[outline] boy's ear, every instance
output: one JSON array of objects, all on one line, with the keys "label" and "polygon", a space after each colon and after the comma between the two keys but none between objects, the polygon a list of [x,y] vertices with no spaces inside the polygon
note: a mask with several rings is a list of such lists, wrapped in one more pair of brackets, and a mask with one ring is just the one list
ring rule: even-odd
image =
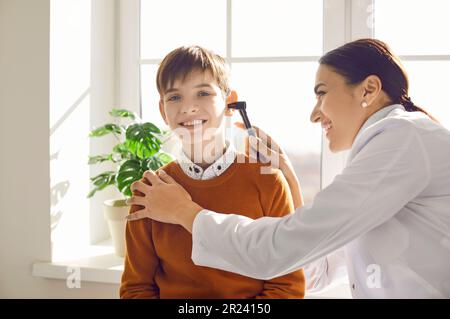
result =
[{"label": "boy's ear", "polygon": [[166,125],[168,125],[167,117],[166,116],[164,109],[163,101],[161,99],[159,102],[159,107],[160,113]]},{"label": "boy's ear", "polygon": [[234,109],[232,109],[228,108],[228,104],[233,103],[238,101],[238,96],[236,91],[232,90],[231,91],[226,100],[227,108],[226,106],[225,115],[228,116],[232,116],[234,113]]}]

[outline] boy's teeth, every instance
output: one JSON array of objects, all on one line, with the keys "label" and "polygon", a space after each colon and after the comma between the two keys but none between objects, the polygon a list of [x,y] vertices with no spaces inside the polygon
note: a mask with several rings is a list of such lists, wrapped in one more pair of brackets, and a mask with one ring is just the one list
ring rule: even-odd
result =
[{"label": "boy's teeth", "polygon": [[184,126],[189,126],[202,124],[204,122],[201,120],[196,120],[192,121],[184,122],[181,124]]}]

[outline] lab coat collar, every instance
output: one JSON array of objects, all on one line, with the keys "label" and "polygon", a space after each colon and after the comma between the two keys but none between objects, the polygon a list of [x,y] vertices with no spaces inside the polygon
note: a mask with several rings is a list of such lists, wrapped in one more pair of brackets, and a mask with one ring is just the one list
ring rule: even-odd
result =
[{"label": "lab coat collar", "polygon": [[395,104],[388,106],[384,107],[373,114],[368,118],[359,131],[354,140],[353,145],[355,145],[357,140],[360,136],[366,129],[374,124],[379,121],[385,118],[394,110],[399,109],[405,111],[405,109],[403,105],[399,104]]}]

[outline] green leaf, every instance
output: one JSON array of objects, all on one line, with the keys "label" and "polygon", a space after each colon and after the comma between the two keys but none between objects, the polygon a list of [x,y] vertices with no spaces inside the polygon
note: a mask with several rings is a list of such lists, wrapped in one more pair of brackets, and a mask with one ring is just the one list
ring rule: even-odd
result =
[{"label": "green leaf", "polygon": [[88,163],[89,165],[99,163],[106,161],[114,161],[112,155],[113,154],[103,154],[105,155],[89,156],[89,160]]},{"label": "green leaf", "polygon": [[113,151],[117,153],[124,154],[129,152],[129,150],[125,144],[123,143],[119,144],[118,143],[115,147],[114,145]]},{"label": "green leaf", "polygon": [[133,120],[137,117],[136,113],[129,111],[125,109],[112,109],[109,113],[110,115],[114,117],[129,118]]},{"label": "green leaf", "polygon": [[89,135],[91,137],[98,137],[103,136],[110,133],[121,134],[122,134],[122,130],[120,126],[119,125],[108,123],[110,124],[106,124],[98,128],[91,131]]},{"label": "green leaf", "polygon": [[144,172],[149,169],[155,171],[159,169],[161,167],[172,161],[173,159],[170,155],[164,152],[159,152],[151,157],[143,160],[141,166]]},{"label": "green leaf", "polygon": [[88,193],[87,198],[90,198],[94,196],[94,195],[98,190],[98,188],[95,188]]},{"label": "green leaf", "polygon": [[87,197],[90,198],[95,195],[95,194],[97,191],[101,191],[102,190],[108,186],[112,185],[114,184],[114,180],[113,182],[109,184],[105,184],[99,187],[96,187],[90,191]]},{"label": "green leaf", "polygon": [[[130,158],[132,154],[128,148],[125,144],[126,143],[120,143],[122,144],[118,144],[113,148],[113,152],[120,155],[121,160]],[[114,156],[113,158],[115,158]]]},{"label": "green leaf", "polygon": [[141,162],[138,160],[127,160],[120,166],[119,171],[116,178],[118,188],[120,192],[127,196],[132,196],[132,193],[130,189],[130,185],[135,181],[141,179],[144,172],[141,166]]},{"label": "green leaf", "polygon": [[160,133],[160,130],[154,124],[150,123],[144,123],[142,124],[134,124],[129,126],[126,132],[126,140],[125,144],[128,149],[136,156],[141,159],[144,159],[150,157],[158,152],[160,148],[161,142],[153,133]]},{"label": "green leaf", "polygon": [[113,171],[107,171],[90,178],[90,179],[93,183],[96,186],[100,186],[106,183],[110,182],[111,178],[113,180],[115,176],[115,172]]},{"label": "green leaf", "polygon": [[89,198],[93,196],[96,192],[102,190],[106,187],[115,183],[116,176],[115,172],[111,171],[107,171],[89,179],[93,182],[93,183],[95,187],[90,191],[87,197]]},{"label": "green leaf", "polygon": [[157,126],[152,123],[148,122],[144,123],[142,125],[151,132],[153,133],[162,134],[162,132]]},{"label": "green leaf", "polygon": [[150,158],[143,159],[141,162],[141,168],[143,172],[148,171],[146,170],[150,169],[149,167],[149,163],[153,157],[148,157]]},{"label": "green leaf", "polygon": [[154,171],[156,171],[156,170],[164,165],[158,158],[159,157],[154,156],[152,157],[151,157],[148,163],[148,168]]}]

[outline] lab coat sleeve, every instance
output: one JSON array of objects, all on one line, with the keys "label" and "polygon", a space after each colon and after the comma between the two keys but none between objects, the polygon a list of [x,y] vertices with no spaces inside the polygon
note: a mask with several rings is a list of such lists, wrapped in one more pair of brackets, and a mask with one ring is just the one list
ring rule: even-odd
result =
[{"label": "lab coat sleeve", "polygon": [[373,135],[359,151],[341,174],[337,176],[330,185],[317,194],[312,204],[297,209],[295,213],[281,218],[265,217],[255,220],[244,216],[229,214],[220,214],[206,210],[201,211],[194,220],[192,259],[196,265],[212,267],[259,279],[266,280],[289,273],[327,255],[388,220],[425,188],[429,181],[430,173],[428,158],[421,140],[415,128],[407,121],[400,121]]},{"label": "lab coat sleeve", "polygon": [[304,269],[306,280],[306,293],[309,295],[323,292],[342,284],[348,284],[348,276],[345,259],[345,249],[342,248],[310,263],[305,266]]}]

